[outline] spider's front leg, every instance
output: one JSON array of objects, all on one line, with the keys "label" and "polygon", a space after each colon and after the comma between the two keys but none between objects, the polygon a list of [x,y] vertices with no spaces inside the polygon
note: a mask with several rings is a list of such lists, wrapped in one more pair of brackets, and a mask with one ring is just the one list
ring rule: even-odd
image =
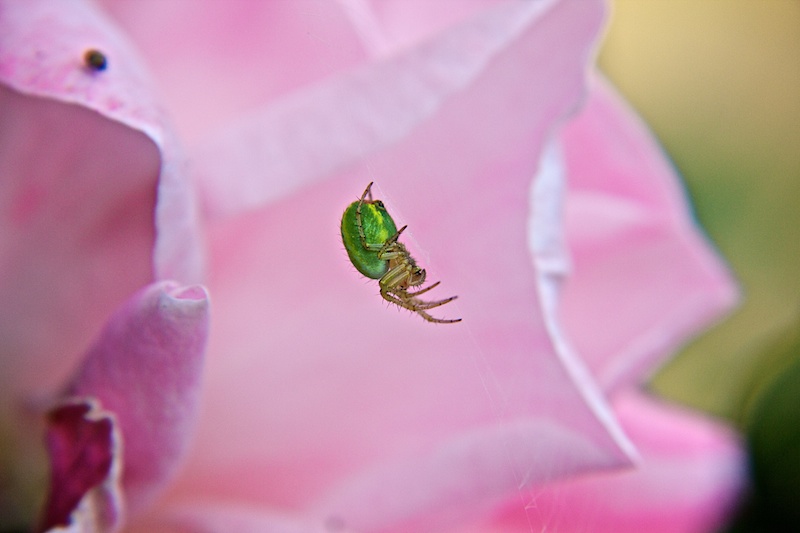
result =
[{"label": "spider's front leg", "polygon": [[403,244],[397,242],[398,239],[408,226],[406,225],[402,227],[391,237],[383,244],[378,252],[378,257],[381,259],[390,260],[401,256],[402,255],[407,255],[407,251]]},{"label": "spider's front leg", "polygon": [[[388,244],[394,243],[404,229],[397,231],[394,222],[386,211],[385,207],[380,200],[373,200],[371,188],[374,183],[370,182],[361,197],[355,204],[355,223],[361,245],[365,250],[379,252],[385,248]],[[375,242],[369,243],[367,240],[366,232],[364,228],[364,211],[366,205],[369,223],[378,228],[372,232],[378,231],[379,233],[391,231],[395,232],[394,235],[387,240],[385,236],[379,236],[380,243]]]}]

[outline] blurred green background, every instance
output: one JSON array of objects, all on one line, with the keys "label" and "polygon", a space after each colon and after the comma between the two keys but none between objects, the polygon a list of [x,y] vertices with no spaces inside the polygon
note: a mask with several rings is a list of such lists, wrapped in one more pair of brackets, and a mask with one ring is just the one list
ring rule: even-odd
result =
[{"label": "blurred green background", "polygon": [[796,0],[615,0],[611,20],[599,61],[602,69],[650,125],[685,180],[701,225],[731,266],[743,288],[743,305],[727,320],[694,342],[659,374],[652,385],[659,393],[733,420],[739,419],[742,401],[762,371],[761,348],[783,329],[792,325],[800,309],[800,59],[800,2]]},{"label": "blurred green background", "polygon": [[749,457],[751,492],[726,530],[731,533],[800,531],[800,262],[800,0],[614,0],[610,25],[599,59],[601,68],[652,128],[685,181],[698,220],[740,280],[743,293],[742,305],[727,319],[691,343],[655,377],[651,385],[658,394],[731,420],[744,434]]}]

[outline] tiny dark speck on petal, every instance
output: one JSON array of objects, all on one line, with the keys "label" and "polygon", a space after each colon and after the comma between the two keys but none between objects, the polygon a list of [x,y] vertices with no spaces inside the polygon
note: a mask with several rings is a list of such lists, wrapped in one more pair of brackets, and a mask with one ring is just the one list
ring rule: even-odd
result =
[{"label": "tiny dark speck on petal", "polygon": [[95,49],[91,49],[86,51],[84,55],[84,59],[86,66],[90,69],[94,71],[103,71],[108,67],[108,62],[106,56],[101,52]]}]

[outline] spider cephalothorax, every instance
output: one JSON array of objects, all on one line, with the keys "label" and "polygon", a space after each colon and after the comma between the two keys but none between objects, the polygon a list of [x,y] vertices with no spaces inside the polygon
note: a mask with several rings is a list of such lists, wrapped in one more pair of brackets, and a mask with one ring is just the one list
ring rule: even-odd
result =
[{"label": "spider cephalothorax", "polygon": [[428,321],[438,323],[451,323],[458,322],[462,319],[440,319],[430,316],[426,311],[454,300],[456,296],[434,301],[426,302],[417,297],[440,285],[438,281],[427,287],[412,291],[408,289],[423,285],[426,278],[426,271],[419,267],[404,245],[398,239],[407,226],[398,230],[392,218],[381,201],[372,199],[370,182],[359,200],[353,203],[345,210],[342,220],[342,237],[350,259],[354,266],[364,275],[370,278],[379,280],[381,296],[386,300],[418,314]]}]

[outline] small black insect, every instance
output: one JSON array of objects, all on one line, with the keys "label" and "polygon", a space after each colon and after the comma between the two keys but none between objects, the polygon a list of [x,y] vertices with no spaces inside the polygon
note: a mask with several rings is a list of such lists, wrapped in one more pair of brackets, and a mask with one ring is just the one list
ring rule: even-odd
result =
[{"label": "small black insect", "polygon": [[86,66],[90,69],[96,71],[103,71],[107,68],[108,64],[106,56],[101,52],[95,49],[90,49],[85,52],[84,57],[84,61]]}]

